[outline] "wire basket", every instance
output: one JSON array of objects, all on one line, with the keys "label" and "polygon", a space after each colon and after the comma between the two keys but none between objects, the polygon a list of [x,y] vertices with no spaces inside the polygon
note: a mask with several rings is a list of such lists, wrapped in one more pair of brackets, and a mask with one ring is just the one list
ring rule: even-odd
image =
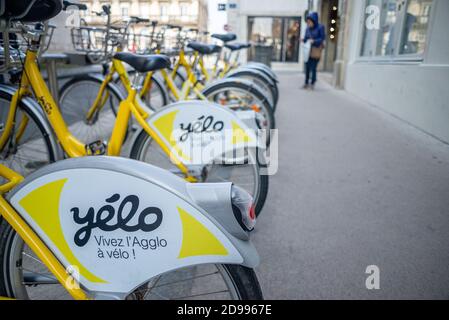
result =
[{"label": "wire basket", "polygon": [[138,34],[136,33],[131,33],[128,35],[127,48],[129,52],[137,53],[142,54],[148,54],[154,51],[156,47],[155,46],[154,37],[150,34],[146,34],[144,31]]},{"label": "wire basket", "polygon": [[22,37],[20,33],[14,32],[11,30],[6,30],[1,32],[0,47],[0,74],[8,71],[11,69],[21,66],[25,58],[25,53],[27,46],[27,41]]},{"label": "wire basket", "polygon": [[71,28],[71,38],[74,50],[79,52],[83,52],[87,54],[93,63],[95,63],[109,59],[113,54],[117,47],[126,45],[128,34],[119,27],[115,28],[107,28],[99,27],[81,26],[83,27]]},{"label": "wire basket", "polygon": [[56,26],[46,23],[45,25],[44,23],[44,33],[41,38],[41,42],[39,50],[39,53],[40,55],[48,51],[49,48],[51,44],[56,27]]},{"label": "wire basket", "polygon": [[[47,51],[51,43],[54,34],[55,26],[47,24],[23,24],[17,23],[10,28],[7,28],[0,33],[0,74],[14,68],[21,67],[25,60],[25,54],[27,49],[30,45],[29,41],[23,36],[27,32],[24,30],[33,31],[39,31],[40,39],[39,52],[39,56]],[[37,27],[38,25],[38,29],[34,29]]]}]

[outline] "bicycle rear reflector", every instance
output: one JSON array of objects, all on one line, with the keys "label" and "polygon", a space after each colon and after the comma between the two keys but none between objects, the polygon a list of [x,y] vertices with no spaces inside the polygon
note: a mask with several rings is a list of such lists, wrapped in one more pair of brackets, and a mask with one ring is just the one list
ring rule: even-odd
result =
[{"label": "bicycle rear reflector", "polygon": [[241,188],[233,184],[231,191],[231,197],[232,207],[234,215],[242,228],[246,231],[251,231],[254,229],[256,222],[255,207],[252,196],[248,192]]}]

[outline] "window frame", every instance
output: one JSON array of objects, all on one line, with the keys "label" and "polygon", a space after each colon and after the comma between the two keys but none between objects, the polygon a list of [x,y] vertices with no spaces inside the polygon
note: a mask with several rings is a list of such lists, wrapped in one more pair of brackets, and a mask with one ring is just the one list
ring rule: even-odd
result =
[{"label": "window frame", "polygon": [[[182,18],[184,16],[187,17],[191,14],[189,14],[190,10],[190,3],[186,1],[180,1],[179,4],[179,13]],[[184,15],[183,13],[184,9],[186,11]]]},{"label": "window frame", "polygon": [[425,52],[412,54],[400,54],[401,44],[404,33],[404,29],[406,21],[405,17],[410,0],[403,0],[403,4],[398,16],[398,25],[401,28],[396,28],[395,33],[394,53],[391,55],[385,55],[363,56],[361,50],[362,52],[363,43],[365,39],[365,21],[366,15],[365,11],[369,0],[364,0],[362,5],[361,12],[362,19],[360,25],[360,38],[357,50],[357,62],[397,63],[421,63],[424,61],[428,51],[428,44],[431,37],[431,31],[433,27],[433,20],[435,13],[435,9],[438,1],[432,0],[432,4],[429,15],[428,27],[426,34],[426,45],[424,51]]}]

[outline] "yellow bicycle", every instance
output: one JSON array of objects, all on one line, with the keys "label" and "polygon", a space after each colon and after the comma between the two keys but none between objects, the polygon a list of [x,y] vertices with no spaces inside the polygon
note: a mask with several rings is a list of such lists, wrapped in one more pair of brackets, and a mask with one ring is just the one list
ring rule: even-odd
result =
[{"label": "yellow bicycle", "polygon": [[[78,136],[82,136],[86,140],[103,139],[110,135],[112,118],[117,112],[116,108],[126,95],[130,94],[131,86],[129,72],[122,62],[114,58],[111,52],[116,46],[118,53],[124,49],[123,39],[136,38],[126,33],[131,25],[145,20],[133,17],[121,28],[120,32],[111,31],[112,25],[109,9],[106,5],[104,9],[107,19],[106,28],[101,29],[88,27],[76,28],[72,30],[75,49],[91,54],[90,50],[95,47],[98,52],[104,52],[104,61],[111,61],[111,65],[105,67],[106,72],[104,77],[98,74],[85,74],[74,77],[64,84],[60,92],[60,105],[63,116],[66,121],[77,123],[78,127],[74,129]],[[218,46],[212,47],[198,44],[195,48],[199,50],[194,53],[192,61],[188,59],[183,48],[179,52],[179,57],[172,71],[165,69],[147,73],[142,81],[139,96],[148,107],[154,110],[159,110],[168,103],[168,94],[165,89],[164,82],[175,101],[183,101],[192,99],[209,100],[227,106],[233,110],[252,110],[257,112],[258,127],[262,129],[274,129],[275,125],[272,107],[263,93],[254,85],[244,80],[234,79],[228,79],[217,82],[205,88],[197,78],[194,71],[201,58],[203,50],[217,50]],[[180,89],[174,78],[180,65],[187,71],[187,79]],[[103,32],[103,45],[106,49],[102,48],[101,44],[85,45],[95,36],[90,36],[88,32]],[[122,94],[115,84],[115,79],[117,75],[119,85],[126,94]],[[156,53],[161,51],[160,41],[164,39],[160,36],[156,49]],[[108,40],[108,37],[117,37],[117,33],[122,40]],[[81,113],[78,106],[84,107]],[[78,36],[86,38],[79,41]],[[82,43],[81,49],[76,45]]]},{"label": "yellow bicycle", "polygon": [[[4,40],[9,32],[20,34],[27,40],[26,53],[23,61],[21,54],[18,59],[22,64],[18,89],[4,85],[0,86],[0,105],[3,129],[0,136],[0,146],[1,162],[25,176],[48,163],[67,157],[79,157],[95,155],[121,156],[131,116],[141,128],[131,146],[130,156],[138,160],[154,164],[170,170],[190,182],[206,181],[211,182],[231,181],[248,191],[256,200],[256,212],[260,213],[266,198],[268,187],[268,177],[262,174],[256,155],[252,152],[245,153],[238,162],[232,154],[233,150],[254,148],[258,146],[257,136],[248,129],[247,125],[226,108],[206,102],[182,103],[169,106],[155,114],[139,99],[140,79],[146,73],[166,68],[171,64],[168,57],[160,55],[143,56],[122,52],[116,54],[113,59],[129,64],[139,73],[130,87],[128,97],[120,102],[116,118],[111,119],[114,124],[109,141],[80,141],[69,128],[77,123],[66,123],[41,74],[37,62],[37,55],[42,34],[42,29],[19,24],[14,28],[9,29],[3,33]],[[196,136],[209,139],[208,146],[214,144],[220,147],[217,154],[192,151],[192,143]],[[230,138],[221,142],[212,137],[230,132]],[[93,120],[99,113],[92,112]]]},{"label": "yellow bicycle", "polygon": [[[210,45],[195,41],[199,38],[194,35],[190,36],[190,29],[184,30],[180,28],[176,37],[178,41],[177,45],[179,58],[175,58],[175,62],[171,76],[177,80],[185,77],[193,71],[197,71],[198,75],[201,79],[200,83],[210,83],[218,79],[229,78],[234,78],[245,79],[257,85],[262,92],[268,98],[274,112],[279,98],[279,91],[277,85],[277,77],[271,69],[262,63],[251,62],[241,66],[239,59],[241,50],[250,48],[251,44],[237,43],[231,42],[237,39],[236,34],[213,34],[210,36],[222,42],[224,46]],[[198,56],[199,52],[189,45],[192,50],[194,50],[193,59],[194,63],[190,63],[186,59],[185,46],[189,43],[196,47],[202,48],[203,52]],[[206,55],[216,55],[215,62],[210,70],[204,58],[205,54]],[[160,53],[165,33],[161,33],[157,38],[158,48]],[[225,47],[228,51],[223,50]],[[192,67],[196,65],[196,69]]]},{"label": "yellow bicycle", "polygon": [[[0,188],[0,300],[7,299],[74,299],[78,300],[99,299],[153,300],[158,299],[264,299],[253,268],[258,264],[257,252],[249,240],[249,232],[255,227],[255,217],[252,210],[251,198],[246,192],[230,184],[190,184],[161,169],[134,160],[105,157],[86,157],[61,161],[36,171],[34,176],[26,178],[0,164],[0,176],[5,182]],[[213,197],[206,202],[203,194],[220,194],[222,198]]]}]

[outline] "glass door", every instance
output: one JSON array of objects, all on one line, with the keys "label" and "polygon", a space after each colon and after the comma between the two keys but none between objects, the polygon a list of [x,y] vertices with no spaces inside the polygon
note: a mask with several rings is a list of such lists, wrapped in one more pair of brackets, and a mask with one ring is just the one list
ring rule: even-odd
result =
[{"label": "glass door", "polygon": [[249,37],[248,38],[250,42],[274,47],[273,48],[273,53],[272,60],[277,62],[282,61],[282,19],[278,18],[268,17],[250,17],[248,21],[249,31]]},{"label": "glass door", "polygon": [[285,50],[285,55],[284,62],[298,62],[299,53],[300,39],[300,30],[301,22],[300,18],[287,18],[285,25],[285,40],[284,44]]},{"label": "glass door", "polygon": [[[248,39],[253,43],[270,46],[273,46],[272,62],[298,62],[299,56],[300,29],[301,21],[299,17],[288,18],[282,17],[248,17]],[[250,49],[250,61],[254,52]]]}]

